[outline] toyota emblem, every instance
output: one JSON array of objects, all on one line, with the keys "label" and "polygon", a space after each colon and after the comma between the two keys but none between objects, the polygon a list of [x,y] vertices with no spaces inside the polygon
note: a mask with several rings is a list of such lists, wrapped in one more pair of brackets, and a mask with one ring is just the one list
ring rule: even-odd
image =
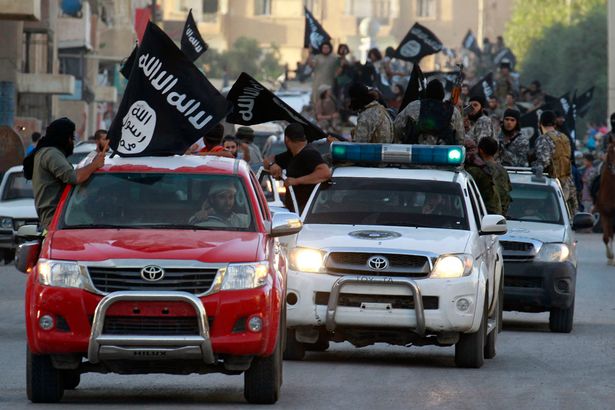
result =
[{"label": "toyota emblem", "polygon": [[153,265],[149,265],[141,269],[141,276],[144,280],[153,282],[161,280],[164,276],[164,271],[161,267]]},{"label": "toyota emblem", "polygon": [[387,269],[389,265],[389,263],[388,259],[383,256],[373,256],[368,259],[367,264],[372,270],[378,271],[382,271]]}]

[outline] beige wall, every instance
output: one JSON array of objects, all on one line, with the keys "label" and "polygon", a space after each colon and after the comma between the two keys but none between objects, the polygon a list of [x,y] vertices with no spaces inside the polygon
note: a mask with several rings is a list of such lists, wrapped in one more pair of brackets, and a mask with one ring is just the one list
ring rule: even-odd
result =
[{"label": "beige wall", "polygon": [[[254,0],[220,0],[220,10],[214,21],[203,21],[197,14],[196,2],[192,0],[158,0],[163,12],[164,20],[185,20],[186,12],[179,11],[180,5],[193,6],[195,18],[199,23],[199,29],[212,48],[227,49],[238,37],[245,36],[255,38],[265,47],[273,43],[280,47],[282,59],[293,67],[296,61],[304,57],[303,44],[304,23],[303,8],[304,0],[271,0],[271,15],[265,16],[254,15]],[[432,18],[417,18],[416,0],[391,0],[391,9],[394,15],[388,20],[388,24],[381,25],[378,35],[378,46],[383,48],[389,45],[397,45],[413,24],[417,21],[434,31],[447,48],[458,48],[468,28],[477,34],[479,21],[478,14],[479,2],[483,2],[484,35],[494,41],[497,36],[503,34],[514,0],[436,0],[436,15]],[[356,50],[359,40],[358,24],[361,20],[360,16],[346,14],[346,0],[313,0],[314,7],[311,11],[332,37],[335,46],[341,42],[347,43]]]}]

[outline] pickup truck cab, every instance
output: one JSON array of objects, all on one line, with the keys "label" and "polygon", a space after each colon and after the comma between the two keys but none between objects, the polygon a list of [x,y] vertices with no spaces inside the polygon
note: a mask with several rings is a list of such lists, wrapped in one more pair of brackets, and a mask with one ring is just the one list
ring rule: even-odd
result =
[{"label": "pickup truck cab", "polygon": [[31,181],[26,180],[23,174],[23,167],[20,165],[9,168],[4,175],[0,183],[0,260],[3,260],[5,264],[12,262],[18,244],[16,233],[20,227],[27,224],[29,225],[38,223],[38,218],[34,204],[32,185]]},{"label": "pickup truck cab", "polygon": [[509,311],[534,312],[549,312],[549,327],[552,332],[569,333],[573,327],[577,269],[575,229],[592,228],[594,218],[588,213],[578,213],[571,222],[559,181],[543,175],[534,175],[530,168],[509,168],[509,174],[512,185],[511,195],[512,199],[507,216],[509,231],[500,241],[503,248],[504,266],[504,310]]},{"label": "pickup truck cab", "polygon": [[23,244],[18,253],[18,266],[28,272],[26,293],[27,361],[28,398],[34,402],[58,402],[65,390],[78,386],[81,373],[90,372],[190,374],[216,372],[245,375],[244,397],[251,403],[274,403],[278,398],[282,377],[282,346],[285,333],[286,259],[279,249],[278,236],[295,234],[302,228],[299,216],[289,213],[271,215],[259,184],[245,161],[214,157],[177,156],[149,158],[112,158],[83,185],[66,187],[35,264],[37,243]]},{"label": "pickup truck cab", "polygon": [[455,345],[455,361],[458,367],[482,367],[485,358],[495,357],[495,344],[501,321],[502,257],[497,235],[506,232],[506,221],[501,215],[488,215],[475,182],[462,168],[465,149],[459,146],[436,146],[340,143],[334,142],[331,147],[333,161],[336,165],[330,182],[318,184],[301,215],[305,226],[290,246],[287,303],[289,328],[285,358],[297,360],[303,358],[306,350],[326,350],[331,342],[348,341],[359,347],[381,342],[399,345]]}]

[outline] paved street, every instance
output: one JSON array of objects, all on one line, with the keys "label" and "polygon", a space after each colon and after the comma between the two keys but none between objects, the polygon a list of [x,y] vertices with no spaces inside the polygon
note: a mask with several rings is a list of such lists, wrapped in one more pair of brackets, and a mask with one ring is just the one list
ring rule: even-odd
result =
[{"label": "paved street", "polygon": [[[572,334],[551,334],[548,330],[548,315],[505,313],[505,331],[499,336],[497,357],[478,370],[462,370],[454,367],[454,349],[433,347],[405,348],[380,345],[357,349],[348,344],[334,344],[329,352],[308,354],[306,362],[285,362],[282,395],[277,408],[333,409],[337,408],[490,409],[601,409],[613,408],[615,399],[615,267],[607,266],[599,235],[578,234],[579,274],[577,284],[575,326]],[[40,406],[47,409],[72,408],[171,408],[232,408],[243,404],[243,376],[206,375],[178,376],[159,375],[130,376],[86,374],[77,390],[65,392],[63,404]],[[25,334],[23,322],[23,290],[25,278],[11,266],[0,266],[0,409],[32,408],[25,395]]]}]

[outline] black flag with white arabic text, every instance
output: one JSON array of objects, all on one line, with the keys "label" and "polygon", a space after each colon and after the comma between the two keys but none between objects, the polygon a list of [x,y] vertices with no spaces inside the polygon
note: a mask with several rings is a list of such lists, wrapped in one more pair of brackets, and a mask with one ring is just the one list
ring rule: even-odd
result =
[{"label": "black flag with white arabic text", "polygon": [[580,95],[575,97],[574,102],[576,106],[576,113],[578,116],[583,117],[588,113],[591,107],[591,103],[593,98],[594,87],[592,87]]},{"label": "black flag with white arabic text", "polygon": [[330,41],[331,37],[324,29],[321,24],[317,21],[309,10],[305,7],[305,20],[304,43],[304,48],[310,48],[312,54],[320,54],[320,47],[325,41]]},{"label": "black flag with white arabic text", "polygon": [[415,23],[402,41],[395,52],[396,57],[410,62],[417,63],[424,57],[428,55],[434,54],[442,50],[443,45],[441,41],[437,38],[433,32],[418,23]]},{"label": "black flag with white arabic text", "polygon": [[499,66],[500,64],[504,62],[508,62],[510,65],[510,70],[514,70],[516,63],[516,57],[512,51],[508,48],[504,48],[501,50],[495,55],[494,60],[494,64]]},{"label": "black flag with white arabic text", "polygon": [[227,95],[227,100],[234,105],[234,111],[228,115],[226,119],[229,123],[244,125],[253,125],[277,120],[281,120],[302,124],[309,142],[327,137],[323,131],[302,116],[269,90],[245,72],[243,72],[236,81]]},{"label": "black flag with white arabic text", "polygon": [[470,92],[469,91],[470,96],[482,96],[487,104],[489,98],[494,95],[494,90],[495,90],[493,77],[493,73],[490,72],[478,81],[475,85],[471,87]]},{"label": "black flag with white arabic text", "polygon": [[197,60],[208,48],[208,44],[204,41],[199,32],[198,27],[192,15],[192,9],[190,9],[182,34],[181,41],[181,49],[191,61]]},{"label": "black flag with white arabic text", "polygon": [[476,38],[470,29],[467,33],[463,40],[462,44],[463,48],[467,49],[471,51],[479,57],[482,53]]},{"label": "black flag with white arabic text", "polygon": [[109,129],[110,147],[121,156],[175,155],[181,154],[228,114],[231,107],[225,99],[200,71],[162,30],[149,21],[134,63],[126,89],[117,113]]},{"label": "black flag with white arabic text", "polygon": [[138,53],[138,45],[135,45],[134,49],[133,50],[130,55],[126,58],[120,70],[120,72],[124,78],[129,79],[132,68],[134,64],[134,62]]}]

